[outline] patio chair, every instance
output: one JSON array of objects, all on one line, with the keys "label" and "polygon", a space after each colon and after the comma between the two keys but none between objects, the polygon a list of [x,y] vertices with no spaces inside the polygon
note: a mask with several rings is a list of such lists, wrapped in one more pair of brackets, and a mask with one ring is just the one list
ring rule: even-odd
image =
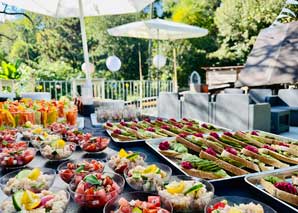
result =
[{"label": "patio chair", "polygon": [[271,104],[271,107],[276,109],[283,110],[289,110],[290,112],[290,116],[289,120],[290,126],[298,126],[298,89],[280,89],[277,96],[274,96],[268,97],[266,101]]},{"label": "patio chair", "polygon": [[181,102],[180,102],[178,93],[166,92],[160,92],[159,96],[157,100],[157,103],[158,117],[169,119],[170,118],[179,119],[177,120],[181,119]]},{"label": "patio chair", "polygon": [[209,98],[209,94],[205,93],[189,92],[188,93],[184,93],[184,99],[182,102],[182,117],[196,119],[202,121],[209,122]]},{"label": "patio chair", "polygon": [[8,99],[14,100],[12,99],[16,98],[16,94],[14,93],[15,92],[7,93],[0,92],[0,102],[6,101]]},{"label": "patio chair", "polygon": [[47,92],[28,92],[26,93],[22,93],[21,96],[23,98],[29,98],[33,100],[47,100],[47,101],[51,100],[51,94]]},{"label": "patio chair", "polygon": [[219,94],[216,96],[215,109],[215,123],[216,125],[225,127],[229,129],[236,130],[251,130],[256,129],[266,131],[270,131],[270,122],[271,118],[270,111],[270,106],[268,103],[252,104],[248,94]]}]

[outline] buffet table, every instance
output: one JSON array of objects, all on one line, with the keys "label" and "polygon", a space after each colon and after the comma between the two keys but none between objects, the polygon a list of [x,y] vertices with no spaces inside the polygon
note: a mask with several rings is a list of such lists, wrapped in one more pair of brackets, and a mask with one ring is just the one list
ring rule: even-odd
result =
[{"label": "buffet table", "polygon": [[[259,193],[252,187],[245,183],[244,178],[240,177],[241,178],[233,178],[229,180],[215,181],[211,181],[215,188],[215,195],[218,196],[229,196],[227,195],[236,196],[248,197],[262,202],[270,206],[278,212],[295,212],[282,204],[276,201],[272,198],[264,194]],[[145,143],[141,142],[136,146],[135,144],[127,145],[122,145],[124,147],[128,150],[137,151],[146,153],[147,157],[146,162],[161,162],[166,164],[170,166],[173,171],[173,175],[178,175],[182,173],[169,164],[162,158],[153,151]],[[108,148],[101,153],[97,154],[89,154],[83,153],[78,147],[76,152],[71,156],[71,159],[93,158],[100,159],[105,159],[109,155],[120,150],[121,144],[111,141]],[[48,162],[38,153],[35,159],[27,166],[34,167],[44,167],[56,169],[61,162]],[[93,128],[89,118],[85,118],[85,125],[84,132],[89,132],[95,135],[102,135],[107,136],[105,130],[100,128]],[[89,209],[81,208],[71,200],[66,212],[102,212],[102,210],[94,209]],[[54,187],[61,187],[65,188],[68,186],[57,176],[55,180]],[[133,191],[126,183],[124,193]],[[0,191],[0,201],[4,200],[7,197]],[[0,177],[7,172],[5,171],[0,171]],[[110,171],[107,165],[104,171]]]}]

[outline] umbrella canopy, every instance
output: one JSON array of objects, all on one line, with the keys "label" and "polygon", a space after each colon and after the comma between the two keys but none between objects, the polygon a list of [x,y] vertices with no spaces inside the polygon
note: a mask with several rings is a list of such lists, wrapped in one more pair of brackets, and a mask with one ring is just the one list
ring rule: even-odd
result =
[{"label": "umbrella canopy", "polygon": [[[160,19],[156,18],[158,19],[153,19],[149,20],[134,22],[108,29],[108,33],[113,36],[126,37],[130,37],[147,39],[164,40],[175,40],[182,39],[195,38],[202,37],[208,34],[208,30],[206,29],[195,26],[179,23]],[[178,88],[177,81],[176,58],[176,52],[175,47],[173,52],[174,58],[174,87],[176,91]],[[140,75],[140,79],[142,79],[141,74]]]},{"label": "umbrella canopy", "polygon": [[82,95],[85,99],[82,101],[89,105],[93,103],[92,97],[93,97],[92,91],[92,87],[91,76],[92,66],[89,62],[89,58],[84,18],[86,16],[93,16],[112,15],[128,13],[132,13],[141,11],[144,7],[156,0],[1,0],[1,2],[10,5],[30,11],[44,15],[60,18],[79,17],[80,21],[82,40],[84,54],[84,58],[86,70],[86,84],[84,88],[82,88]]},{"label": "umbrella canopy", "polygon": [[258,36],[253,48],[253,49],[249,55],[244,68],[239,75],[239,82],[236,83],[236,86],[257,86],[278,84],[287,83],[295,83],[298,79],[298,62],[297,58],[298,50],[298,22],[290,22],[292,23],[278,25],[274,27],[270,27],[262,30]]},{"label": "umbrella canopy", "polygon": [[[45,15],[60,18],[77,17],[81,17],[80,10],[80,0],[1,0],[1,2],[21,8],[26,10]],[[141,11],[144,7],[155,1],[153,0],[81,0],[83,7],[82,13],[86,16],[96,16],[111,15],[120,14],[133,13]]]},{"label": "umbrella canopy", "polygon": [[109,29],[108,32],[110,35],[115,36],[129,37],[149,39],[164,40],[175,40],[180,39],[195,38],[204,36],[208,34],[208,30],[203,28],[198,27],[180,23],[158,19],[152,19],[150,20],[140,21],[126,24]]}]

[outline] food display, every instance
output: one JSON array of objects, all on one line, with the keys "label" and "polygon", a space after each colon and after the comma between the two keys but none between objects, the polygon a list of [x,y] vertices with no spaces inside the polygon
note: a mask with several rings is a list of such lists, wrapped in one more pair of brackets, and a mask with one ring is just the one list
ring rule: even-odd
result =
[{"label": "food display", "polygon": [[22,148],[14,147],[12,148],[4,148],[0,153],[0,166],[3,168],[8,168],[6,169],[12,168],[16,168],[24,166],[30,163],[34,158],[36,154],[36,153],[35,149],[31,148]]},{"label": "food display", "polygon": [[25,169],[8,173],[0,178],[0,185],[3,192],[7,195],[11,195],[18,191],[23,190],[29,190],[33,192],[38,193],[42,191],[42,190],[46,190],[50,188],[53,183],[54,179],[55,179],[56,171],[52,169],[48,169],[44,168],[43,169],[37,168],[33,169]]},{"label": "food display", "polygon": [[105,206],[103,212],[106,213],[170,213],[174,212],[171,204],[168,200],[164,200],[160,198],[161,197],[156,194],[143,192],[132,192],[128,193],[122,194],[117,199],[113,199],[108,202]]},{"label": "food display", "polygon": [[167,137],[172,136],[177,136],[182,133],[187,134],[203,133],[218,132],[226,130],[226,129],[216,127],[210,124],[204,123],[199,123],[198,121],[185,119],[185,118],[180,121],[173,119],[166,120],[159,118],[155,120],[151,120],[147,118],[141,121],[122,122],[113,124],[108,122],[104,124],[104,127],[116,142],[126,142],[140,140],[159,138]]},{"label": "food display", "polygon": [[98,208],[102,207],[110,200],[117,197],[122,191],[124,186],[125,181],[120,175],[109,173],[93,173],[95,174],[90,174],[86,176],[77,184],[74,179],[70,184],[69,187],[72,196],[76,203],[77,203],[81,206],[92,208]]},{"label": "food display", "polygon": [[227,196],[225,197],[218,197],[212,200],[205,208],[205,213],[257,213],[275,213],[277,212],[270,207],[262,203],[249,198],[234,196]]},{"label": "food display", "polygon": [[146,155],[143,153],[138,153],[130,151],[126,151],[123,149],[122,149],[116,154],[111,156],[108,161],[108,164],[111,169],[117,173],[118,173],[122,174],[126,168],[129,168],[130,169],[135,167],[139,165],[143,166],[145,165],[145,161]]},{"label": "food display", "polygon": [[8,198],[0,204],[0,212],[10,213],[21,212],[39,212],[58,213],[62,213],[66,210],[69,200],[69,195],[67,191],[61,190],[54,191],[50,190],[44,190],[39,193],[35,193],[29,190],[19,191],[13,194],[13,196]]},{"label": "food display", "polygon": [[76,125],[77,115],[77,109],[75,105],[66,98],[63,98],[59,101],[48,101],[40,100],[22,99],[19,101],[8,101],[1,103],[0,108],[0,126],[7,126],[14,127],[21,126],[25,125],[28,121],[32,124],[36,124],[43,125],[44,127],[55,122],[60,118],[66,119],[64,120],[71,125]]},{"label": "food display", "polygon": [[210,202],[213,197],[214,193],[214,189],[212,185],[208,182],[203,180],[200,180],[186,176],[179,175],[181,176],[172,176],[170,182],[162,187],[158,187],[158,193],[162,200],[168,200],[172,205],[175,212],[192,212],[203,211],[206,205]]},{"label": "food display", "polygon": [[157,187],[162,186],[165,182],[169,180],[170,177],[172,172],[171,168],[164,164],[157,163],[155,164],[151,164],[144,166],[139,165],[130,169],[128,168],[125,169],[124,174],[126,180],[130,187],[136,190],[141,190],[146,192],[155,191],[157,190]]},{"label": "food display", "polygon": [[118,202],[119,204],[119,210],[118,208],[115,212],[114,210],[113,213],[133,213],[137,212],[141,213],[148,212],[169,213],[169,211],[161,207],[161,203],[160,198],[159,196],[149,196],[147,201],[135,200],[131,200],[129,201],[124,198],[120,198]]},{"label": "food display", "polygon": [[55,141],[50,144],[42,144],[40,147],[40,152],[43,157],[49,160],[56,161],[63,160],[69,158],[75,150],[76,146],[76,144],[70,142],[66,142],[63,140],[58,140],[56,141]]},{"label": "food display", "polygon": [[93,138],[83,139],[83,140],[79,142],[79,144],[82,150],[89,153],[97,153],[102,151],[107,148],[108,145],[110,141],[110,138],[106,137],[91,137]]},{"label": "food display", "polygon": [[74,177],[77,183],[81,181],[85,176],[94,172],[99,173],[103,172],[104,168],[104,164],[100,161],[95,159],[83,159],[85,160],[77,161],[68,161],[63,163],[59,165],[58,170],[59,177],[65,182],[69,184]]},{"label": "food display", "polygon": [[168,161],[174,164],[186,173],[192,176],[209,179],[214,179],[223,178],[231,176],[239,176],[257,172],[289,167],[298,164],[298,144],[294,141],[285,141],[280,138],[274,137],[260,131],[255,131],[245,132],[238,131],[234,132],[226,132],[220,133],[212,132],[208,134],[197,133],[193,134],[181,133],[173,139],[169,140],[165,139],[157,140],[152,140],[145,142],[156,151],[166,157]]}]

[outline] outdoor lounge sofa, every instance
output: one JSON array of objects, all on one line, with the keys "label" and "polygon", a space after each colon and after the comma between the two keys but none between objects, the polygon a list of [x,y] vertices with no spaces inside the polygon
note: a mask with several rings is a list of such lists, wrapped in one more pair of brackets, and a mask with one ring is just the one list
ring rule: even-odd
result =
[{"label": "outdoor lounge sofa", "polygon": [[158,117],[169,119],[170,118],[181,119],[181,102],[180,102],[178,93],[168,92],[161,92],[157,100]]},{"label": "outdoor lounge sofa", "polygon": [[184,93],[184,99],[182,102],[182,117],[195,119],[206,122],[210,122],[209,117],[210,117],[211,109],[211,105],[209,101],[209,94],[205,93],[189,92],[188,93]]},{"label": "outdoor lounge sofa", "polygon": [[266,131],[270,131],[270,126],[271,119],[270,110],[270,106],[268,103],[264,103],[252,104],[248,94],[219,94],[216,96],[215,109],[215,116],[214,120],[216,125],[225,127],[229,129],[236,130],[251,130],[256,129]]},{"label": "outdoor lounge sofa", "polygon": [[290,112],[290,122],[289,120],[290,126],[298,126],[298,89],[280,89],[277,96],[273,96],[267,97],[266,101],[271,104],[271,107],[276,110],[278,109],[281,110],[289,110]]}]

